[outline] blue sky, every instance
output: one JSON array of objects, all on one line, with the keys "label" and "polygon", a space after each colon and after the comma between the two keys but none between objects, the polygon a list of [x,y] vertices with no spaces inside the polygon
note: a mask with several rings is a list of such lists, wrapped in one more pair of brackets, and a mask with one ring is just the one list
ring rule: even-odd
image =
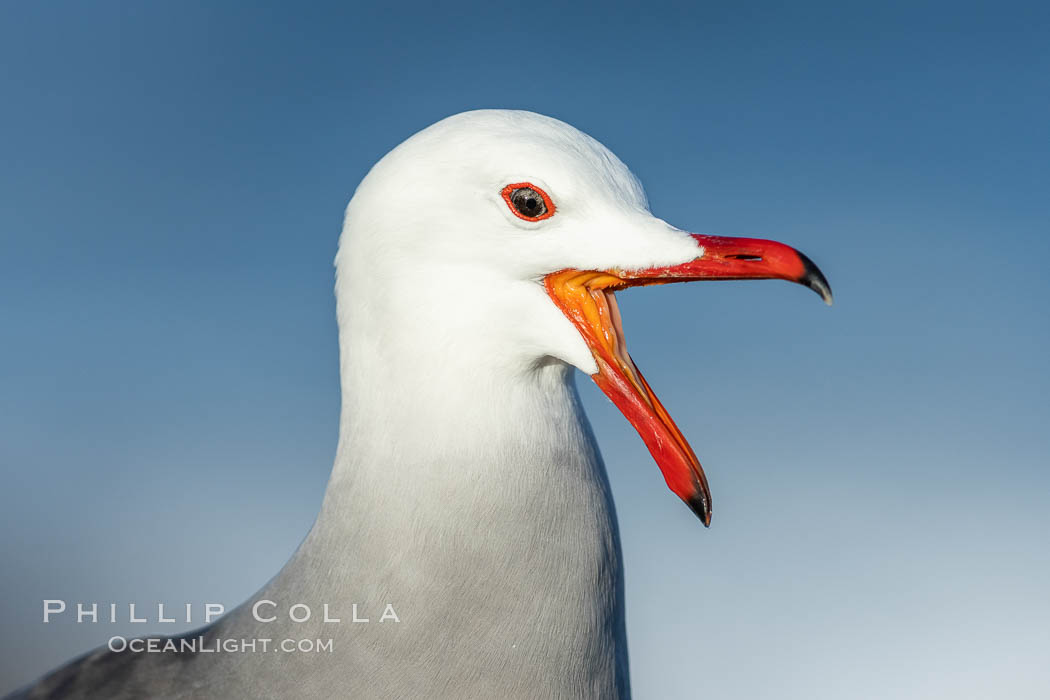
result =
[{"label": "blue sky", "polygon": [[1041,3],[720,3],[623,5],[531,2],[362,7],[344,3],[6,3],[0,11],[0,489],[1,692],[122,630],[106,626],[46,627],[38,622],[40,599],[240,602],[279,568],[312,523],[334,454],[338,405],[332,262],[344,205],[370,165],[409,134],[449,114],[477,107],[522,107],[564,119],[606,143],[643,179],[655,214],[686,230],[777,238],[803,249],[823,267],[837,295],[831,310],[806,290],[774,282],[705,284],[636,290],[619,296],[633,355],[705,463],[715,497],[715,525],[706,532],[668,490],[635,431],[584,376],[578,381],[608,463],[624,535],[633,687],[639,698],[915,698],[1042,697],[1050,683],[1050,373],[1047,369],[1050,231],[1050,12]]}]

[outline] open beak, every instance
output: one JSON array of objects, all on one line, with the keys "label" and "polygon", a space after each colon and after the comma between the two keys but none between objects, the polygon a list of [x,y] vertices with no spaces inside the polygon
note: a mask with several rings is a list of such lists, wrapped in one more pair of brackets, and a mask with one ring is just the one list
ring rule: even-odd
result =
[{"label": "open beak", "polygon": [[638,432],[658,464],[669,488],[687,504],[706,526],[710,525],[712,513],[710,492],[705,474],[692,449],[648,384],[627,352],[615,291],[634,286],[704,280],[783,279],[810,287],[830,305],[832,301],[831,290],[824,276],[812,261],[799,251],[775,241],[691,234],[698,244],[698,256],[693,260],[679,265],[638,270],[564,270],[547,275],[543,280],[548,294],[578,330],[590,348],[598,368],[592,379],[623,413]]}]

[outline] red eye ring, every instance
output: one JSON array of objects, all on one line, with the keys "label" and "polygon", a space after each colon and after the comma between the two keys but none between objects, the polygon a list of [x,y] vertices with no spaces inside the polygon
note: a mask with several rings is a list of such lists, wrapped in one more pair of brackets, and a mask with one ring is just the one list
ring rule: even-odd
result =
[{"label": "red eye ring", "polygon": [[[501,195],[514,215],[526,221],[540,221],[551,217],[555,212],[555,205],[547,193],[540,188],[528,182],[510,183],[502,189]],[[530,209],[523,207],[520,199],[522,190],[530,191],[541,197],[543,208],[536,215],[531,216],[527,213]],[[535,198],[530,198],[525,201],[530,201]],[[515,197],[516,193],[520,197]]]}]

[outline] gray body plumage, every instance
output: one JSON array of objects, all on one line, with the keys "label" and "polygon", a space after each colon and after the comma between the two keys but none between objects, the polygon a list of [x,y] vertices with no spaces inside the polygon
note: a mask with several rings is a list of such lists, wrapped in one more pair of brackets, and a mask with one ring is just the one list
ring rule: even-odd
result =
[{"label": "gray body plumage", "polygon": [[[629,698],[621,564],[614,512],[603,468],[586,422],[578,422],[575,391],[565,367],[550,365],[539,371],[549,386],[538,386],[552,406],[563,405],[547,422],[478,444],[465,439],[451,445],[433,445],[444,458],[413,466],[394,444],[385,452],[388,465],[429,474],[433,484],[406,493],[381,516],[353,505],[371,500],[380,487],[369,479],[338,477],[362,474],[351,459],[335,474],[316,525],[286,567],[253,599],[206,629],[185,636],[203,636],[209,646],[220,639],[333,639],[332,653],[138,653],[97,650],[50,674],[18,698],[108,699],[405,698]],[[283,615],[269,624],[255,621],[250,602],[267,599],[278,603],[275,612],[299,601],[310,605],[314,616],[307,623],[293,623]],[[452,469],[462,474],[469,463],[481,466],[468,499],[440,487]],[[370,611],[368,623],[351,623],[348,610],[355,601]],[[392,603],[401,622],[378,622],[376,613]],[[342,622],[325,624],[318,613],[327,602]],[[452,435],[469,436],[477,426],[463,423]],[[381,458],[357,452],[357,459]],[[548,478],[535,479],[536,469]]]}]

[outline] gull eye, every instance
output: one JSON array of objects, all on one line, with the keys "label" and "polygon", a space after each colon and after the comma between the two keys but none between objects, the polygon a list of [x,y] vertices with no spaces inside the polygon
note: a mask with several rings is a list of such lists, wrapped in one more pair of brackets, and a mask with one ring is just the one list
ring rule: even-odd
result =
[{"label": "gull eye", "polygon": [[501,194],[513,213],[520,218],[530,221],[538,221],[548,218],[554,214],[555,208],[549,196],[541,189],[530,183],[525,182],[510,184],[503,188]]}]

